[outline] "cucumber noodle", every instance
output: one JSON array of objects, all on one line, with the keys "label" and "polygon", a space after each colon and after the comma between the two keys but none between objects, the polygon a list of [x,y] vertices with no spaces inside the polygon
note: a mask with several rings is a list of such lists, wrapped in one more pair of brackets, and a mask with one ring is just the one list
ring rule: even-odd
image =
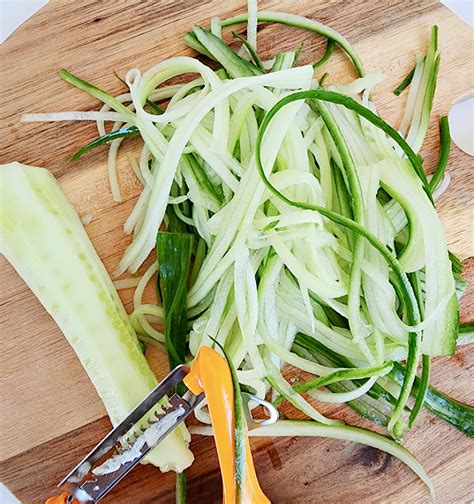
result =
[{"label": "cucumber noodle", "polygon": [[[131,68],[124,79],[129,91],[115,97],[62,69],[61,78],[104,102],[100,111],[26,115],[23,120],[96,120],[99,137],[75,154],[74,160],[102,143],[109,143],[108,170],[113,199],[122,200],[116,158],[126,136],[140,136],[144,143],[139,154],[127,152],[130,167],[143,189],[123,228],[133,238],[116,271],[136,273],[154,248],[158,229],[163,223],[195,235],[192,272],[188,295],[189,351],[194,357],[202,345],[222,344],[232,360],[240,383],[263,398],[270,391],[277,404],[286,400],[314,422],[280,422],[275,426],[254,431],[256,435],[293,435],[324,436],[361,442],[387,451],[407,463],[433,491],[431,484],[418,462],[399,445],[379,435],[343,425],[319,412],[318,402],[346,402],[364,416],[384,425],[397,441],[413,423],[428,391],[430,356],[454,353],[458,324],[459,271],[455,280],[440,222],[432,202],[448,185],[444,176],[449,150],[449,131],[442,121],[443,146],[436,175],[428,182],[418,153],[426,133],[435,89],[439,61],[436,26],[426,56],[418,55],[415,67],[396,92],[411,86],[399,134],[379,116],[370,94],[382,76],[365,73],[360,57],[344,36],[319,22],[295,15],[257,11],[255,1],[248,0],[248,14],[225,19],[213,18],[210,31],[196,26],[185,36],[185,42],[223,67],[216,71],[191,56],[170,58],[144,72]],[[281,53],[263,63],[257,53],[257,22],[279,23],[304,29],[328,39],[325,55],[313,65],[294,66],[301,50]],[[158,274],[156,262],[136,279],[118,280],[117,287],[136,287],[131,324],[143,340],[160,346],[166,336],[155,326],[163,321],[163,309],[143,301],[145,287]],[[329,60],[336,45],[351,59],[359,78],[350,83],[322,88],[313,73]],[[238,54],[225,45],[222,28],[247,22],[247,38]],[[317,376],[293,386],[280,371],[285,363]],[[390,382],[394,361],[407,360],[403,375]],[[173,85],[169,80],[190,73],[197,75],[192,81]],[[195,414],[201,421],[210,421],[203,404]],[[410,394],[418,395],[413,411],[407,406]],[[299,333],[306,334],[304,348],[295,344]],[[422,359],[423,377],[418,383],[415,372]],[[115,122],[107,133],[105,121]]]},{"label": "cucumber noodle", "polygon": [[[294,421],[282,420],[271,426],[257,428],[249,432],[249,436],[260,437],[278,437],[285,436],[292,437],[297,436],[322,437],[361,443],[384,451],[398,458],[408,466],[427,486],[434,501],[435,499],[435,492],[431,481],[421,465],[414,456],[400,445],[378,434],[360,428],[348,426],[329,426],[317,424],[316,422],[302,421]],[[206,435],[213,435],[212,427],[196,426],[191,426],[189,431],[193,434]]]}]

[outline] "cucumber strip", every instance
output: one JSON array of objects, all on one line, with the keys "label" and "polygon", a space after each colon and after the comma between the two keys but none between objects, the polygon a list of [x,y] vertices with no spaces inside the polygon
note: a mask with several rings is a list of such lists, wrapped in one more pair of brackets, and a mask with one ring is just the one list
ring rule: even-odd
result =
[{"label": "cucumber strip", "polygon": [[295,52],[295,57],[293,65],[297,65],[296,64],[300,57],[304,47],[304,41],[303,43],[302,41]]},{"label": "cucumber strip", "polygon": [[255,336],[258,318],[258,297],[256,281],[248,250],[245,246],[237,248],[234,269],[234,282],[233,289],[238,322],[240,329],[242,339],[242,343],[253,367],[262,379],[266,373],[265,367],[258,348],[258,342]]},{"label": "cucumber strip", "polygon": [[272,72],[292,68],[294,65],[296,56],[295,52],[291,51],[284,52],[278,53],[271,69]]},{"label": "cucumber strip", "polygon": [[[354,365],[350,360],[339,354],[329,349],[314,339],[299,332],[296,336],[292,350],[300,354],[303,349],[308,358],[325,365],[331,365],[337,368],[342,366],[349,367],[354,367]],[[392,411],[393,407],[396,403],[395,397],[381,385],[377,381],[366,395],[376,400],[375,406],[387,416]],[[345,383],[349,384],[352,382],[346,381],[329,385],[328,388]],[[351,390],[358,385],[352,384]],[[352,407],[352,403],[346,403]],[[388,418],[387,421],[384,425],[388,425]],[[365,398],[363,397],[355,401]]]},{"label": "cucumber strip", "polygon": [[86,92],[108,105],[113,109],[118,112],[133,120],[134,114],[117,99],[105,91],[81,79],[64,69],[59,72],[59,76],[65,81]]},{"label": "cucumber strip", "polygon": [[257,0],[247,0],[247,36],[248,42],[252,47],[257,48],[257,32],[258,20],[257,16],[258,12],[258,7]]},{"label": "cucumber strip", "polygon": [[229,140],[228,149],[230,153],[234,153],[240,138],[249,113],[257,99],[257,97],[252,95],[243,95],[238,101],[235,108],[234,113],[230,121],[229,130]]},{"label": "cucumber strip", "polygon": [[176,504],[186,504],[187,487],[186,480],[186,475],[184,471],[176,474],[175,496],[175,500]]},{"label": "cucumber strip", "polygon": [[[144,357],[126,313],[114,286],[87,235],[79,218],[49,170],[12,163],[0,166],[0,186],[3,197],[0,221],[0,251],[14,267],[57,323],[79,358],[103,402],[114,425],[118,423],[158,384]],[[184,425],[169,435],[147,459],[162,469],[182,471],[192,463],[193,457],[187,446],[189,439]]]},{"label": "cucumber strip", "polygon": [[431,38],[429,47],[425,58],[422,75],[417,94],[409,131],[406,137],[407,142],[411,145],[414,151],[418,152],[423,142],[428,126],[436,84],[437,73],[439,66],[439,55],[436,57],[437,46],[438,26],[433,26],[431,30]]},{"label": "cucumber strip", "polygon": [[74,161],[80,158],[84,154],[90,150],[106,143],[108,143],[116,139],[131,136],[135,136],[139,134],[139,130],[134,126],[126,126],[117,130],[97,138],[86,145],[79,150],[72,156],[70,160]]},{"label": "cucumber strip", "polygon": [[[474,437],[474,407],[461,403],[447,396],[433,387],[429,387],[427,391],[424,404],[429,410],[450,423],[470,437]],[[397,384],[400,384],[403,378],[404,369],[402,365],[395,363],[393,368],[389,375]],[[421,381],[416,377],[413,387],[413,393],[417,395]]]},{"label": "cucumber strip", "polygon": [[163,317],[162,309],[155,305],[141,304],[134,310],[130,316],[130,321],[139,338],[142,339],[142,336],[146,336],[153,339],[157,343],[165,343],[165,336],[159,331],[154,328],[147,319],[146,315],[153,317],[158,316],[162,321]]},{"label": "cucumber strip", "polygon": [[[152,101],[151,99],[147,98],[146,101],[146,103],[150,109],[151,109],[154,114],[162,114],[166,111],[164,109],[157,104]],[[192,85],[194,87],[195,84],[193,82],[189,84]]]},{"label": "cucumber strip", "polygon": [[398,96],[409,86],[413,79],[415,72],[416,68],[416,64],[415,64],[408,74],[405,77],[399,85],[393,91],[393,95],[394,93],[397,97]]},{"label": "cucumber strip", "polygon": [[[370,378],[354,388],[348,387],[343,391],[335,391],[328,387],[331,392],[326,392],[317,390],[321,383],[325,386],[347,380],[352,375],[351,371],[347,371],[344,376],[340,371],[326,377],[314,379],[297,385],[293,387],[295,392],[302,393],[308,393],[312,398],[322,402],[333,403],[345,403],[353,401],[369,393],[370,389],[374,386],[378,378],[386,374],[390,370],[392,365],[389,365],[372,368],[372,372],[367,370],[363,373],[354,373],[354,378],[357,379],[364,375]],[[280,397],[273,403],[276,405],[280,404],[284,398]],[[335,380],[327,384],[323,383],[330,379]]]},{"label": "cucumber strip", "polygon": [[188,32],[183,38],[183,40],[187,46],[193,49],[214,61],[218,61],[216,59],[206,48],[198,39],[194,32]]},{"label": "cucumber strip", "polygon": [[457,341],[457,345],[462,345],[469,344],[474,342],[474,323],[463,323],[459,325],[459,329]]},{"label": "cucumber strip", "polygon": [[411,83],[406,104],[404,113],[400,125],[399,130],[403,136],[406,136],[411,124],[413,117],[421,82],[422,79],[426,61],[426,57],[424,55],[418,54],[416,58],[415,72]]},{"label": "cucumber strip", "polygon": [[420,382],[419,380],[419,385],[416,389],[416,397],[415,403],[410,414],[408,426],[411,428],[419,412],[425,401],[428,390],[430,377],[431,367],[431,357],[427,355],[422,355],[422,374]]},{"label": "cucumber strip", "polygon": [[[325,106],[321,102],[317,106],[340,155],[352,201],[352,209],[354,221],[363,227],[365,223],[364,207],[359,179],[351,156],[347,145],[336,122],[335,122]],[[359,234],[354,235],[353,252],[353,260],[350,269],[350,278],[348,298],[349,324],[354,339],[360,347],[368,361],[373,365],[373,357],[364,340],[362,325],[360,314],[361,276],[361,262],[364,255],[365,247],[365,243]]]},{"label": "cucumber strip", "polygon": [[[362,417],[377,425],[387,426],[389,421],[389,416],[393,409],[392,405],[396,402],[394,398],[386,393],[377,382],[370,389],[367,394],[355,399],[346,402],[347,405]],[[298,334],[292,347],[292,351],[302,358],[313,361],[326,366],[338,366],[338,362],[330,357],[329,359],[321,353],[317,353],[313,350],[310,351],[300,344],[301,334]],[[348,392],[355,389],[357,385],[350,381],[341,381],[325,386],[332,392]]]},{"label": "cucumber strip", "polygon": [[325,82],[328,78],[329,77],[329,73],[327,72],[325,72],[321,77],[319,80],[319,83],[320,87],[323,87],[325,83]]},{"label": "cucumber strip", "polygon": [[421,119],[419,131],[417,137],[413,146],[415,152],[418,152],[422,145],[428,129],[429,123],[437,82],[437,77],[439,69],[440,61],[440,56],[438,55],[435,59],[431,73],[429,79],[426,99],[425,101],[423,114]]},{"label": "cucumber strip", "polygon": [[[408,426],[411,428],[416,418],[424,403],[429,385],[430,374],[431,370],[431,358],[427,355],[422,355],[422,375],[416,395],[416,400],[409,417]],[[424,308],[422,302],[422,297],[421,287],[417,273],[411,273],[409,277],[414,289],[415,294],[417,298],[420,309],[421,318],[424,318]]]},{"label": "cucumber strip", "polygon": [[216,213],[220,208],[222,204],[222,199],[215,187],[210,180],[206,172],[192,154],[185,154],[182,158],[182,163],[181,167],[183,176],[189,191],[189,196],[194,205],[200,206]]},{"label": "cucumber strip", "polygon": [[[301,357],[298,355],[285,349],[283,346],[276,343],[270,338],[265,338],[265,345],[275,354],[285,362],[305,371],[325,377],[334,375],[335,373],[345,371],[344,369],[335,369],[332,367],[323,366]],[[362,369],[361,372],[367,371],[366,369]],[[343,372],[341,376],[346,376]],[[340,379],[349,379],[348,377]],[[298,393],[300,391],[295,388]],[[352,371],[352,368],[348,370]]]},{"label": "cucumber strip", "polygon": [[[433,501],[436,501],[435,490],[431,481],[420,463],[410,452],[394,441],[374,432],[360,428],[343,425],[323,425],[313,421],[289,420],[281,420],[272,425],[258,428],[249,432],[249,436],[262,437],[300,436],[307,437],[321,437],[342,440],[359,443],[376,448],[392,455],[400,460],[410,468],[425,484],[429,490]],[[213,435],[212,427],[198,426],[192,426],[190,429],[193,434],[206,435]]]},{"label": "cucumber strip", "polygon": [[[361,76],[365,75],[364,67],[360,58],[357,53],[348,40],[335,30],[319,22],[297,15],[267,11],[261,11],[256,14],[258,22],[278,23],[303,29],[324,36],[328,39],[334,40],[346,53],[352,61],[359,75]],[[231,26],[237,24],[245,23],[248,18],[248,14],[240,14],[222,21],[222,27]]]},{"label": "cucumber strip", "polygon": [[[319,68],[325,64],[330,58],[331,57],[334,50],[335,45],[335,41],[332,39],[328,39],[327,44],[327,46],[324,54],[319,60],[314,63],[313,64],[313,69],[315,70]],[[322,85],[321,82],[320,80],[320,85]]]},{"label": "cucumber strip", "polygon": [[293,389],[283,377],[278,369],[266,358],[265,363],[269,373],[266,377],[266,379],[273,388],[280,394],[291,404],[312,419],[324,424],[332,425],[344,423],[341,420],[329,419],[323,415],[299,394],[293,391]]},{"label": "cucumber strip", "polygon": [[463,268],[461,259],[455,254],[449,251],[448,252],[449,258],[451,262],[452,268],[453,273],[457,274],[461,274]]},{"label": "cucumber strip", "polygon": [[449,157],[451,143],[449,121],[447,116],[440,117],[439,124],[440,146],[438,161],[436,169],[429,183],[431,191],[434,192],[439,185],[444,176]]},{"label": "cucumber strip", "polygon": [[364,369],[365,368],[355,368],[344,370],[338,370],[326,376],[314,378],[298,384],[293,387],[295,392],[302,393],[340,381],[382,376],[388,373],[393,367],[393,363],[389,361],[385,363],[385,364]]},{"label": "cucumber strip", "polygon": [[28,114],[24,114],[20,117],[22,122],[45,122],[68,121],[118,121],[125,122],[128,117],[117,112],[113,112],[93,111],[89,112],[77,111],[71,111],[67,112],[45,113]]},{"label": "cucumber strip", "polygon": [[261,75],[264,71],[238,55],[220,39],[207,30],[206,30],[196,25],[193,28],[193,32],[199,42],[213,57],[217,61],[221,64],[226,71],[232,78],[253,76],[254,75]]},{"label": "cucumber strip", "polygon": [[244,38],[239,34],[235,32],[232,32],[233,37],[234,37],[241,41],[243,45],[249,53],[253,60],[255,65],[263,72],[265,71],[262,60],[261,59],[258,55],[254,47]]},{"label": "cucumber strip", "polygon": [[211,33],[219,38],[221,38],[222,33],[221,32],[221,28],[220,21],[221,23],[220,17],[216,16],[211,19],[211,25],[210,27]]},{"label": "cucumber strip", "polygon": [[185,362],[187,351],[186,341],[187,337],[187,308],[186,285],[189,269],[191,253],[192,235],[178,232],[159,232],[157,236],[157,253],[163,305],[165,328],[165,341],[170,370]]}]

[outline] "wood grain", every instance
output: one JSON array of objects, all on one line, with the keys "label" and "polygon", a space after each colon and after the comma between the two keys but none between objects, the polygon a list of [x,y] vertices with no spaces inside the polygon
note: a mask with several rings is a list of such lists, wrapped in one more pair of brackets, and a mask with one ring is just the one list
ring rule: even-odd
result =
[{"label": "wood grain", "polygon": [[[54,0],[20,28],[2,46],[0,162],[17,161],[50,168],[81,215],[92,214],[93,221],[85,227],[108,270],[113,272],[128,241],[121,228],[140,191],[123,158],[119,164],[124,197],[121,203],[113,203],[107,182],[105,149],[98,149],[74,164],[67,162],[71,154],[97,134],[92,124],[20,124],[21,113],[72,110],[96,110],[96,102],[56,77],[61,66],[115,94],[122,90],[112,71],[122,74],[135,65],[143,71],[161,59],[180,54],[192,54],[180,40],[194,22],[208,24],[212,15],[229,16],[246,8],[243,0],[214,1]],[[0,420],[1,446],[0,478],[26,503],[39,503],[53,491],[56,483],[78,459],[104,435],[110,426],[99,398],[57,327],[7,262],[0,257],[0,323],[2,338]],[[447,112],[452,102],[473,89],[472,54],[472,31],[436,1],[379,0],[371,3],[360,0],[301,1],[271,0],[258,2],[261,9],[287,11],[305,15],[331,25],[350,39],[370,71],[380,71],[387,77],[374,94],[379,111],[394,125],[400,120],[406,95],[397,98],[391,92],[412,65],[416,51],[426,48],[430,24],[439,24],[442,60],[432,122],[423,152],[426,171],[433,171],[438,150],[437,117]],[[427,493],[415,476],[398,461],[377,451],[343,442],[289,438],[252,441],[259,477],[272,502],[361,502],[428,502]],[[407,435],[406,446],[416,454],[432,478],[443,504],[472,501],[474,473],[468,438],[425,411],[414,429]],[[465,257],[474,255],[472,194],[474,188],[473,159],[453,147],[449,168],[453,181],[438,206],[451,249]],[[152,467],[140,467],[103,502],[126,503],[173,502],[174,474],[162,474]],[[220,502],[220,482],[212,439],[196,437],[192,445],[197,460],[189,471],[189,502]],[[433,373],[433,383],[460,400],[472,399],[473,346],[461,349],[453,359],[437,359]],[[265,25],[259,29],[259,49],[266,56],[281,50],[297,48],[304,40],[303,63],[314,61],[324,51],[325,41],[295,29]],[[332,80],[348,80],[354,76],[345,58],[338,50],[328,67]],[[367,425],[347,408],[321,405],[323,411],[358,425]],[[473,296],[470,292],[462,302],[462,318],[473,320]],[[155,370],[162,375],[166,370],[163,355],[153,351],[149,356]],[[132,291],[120,292],[127,309],[131,307]],[[468,275],[474,275],[474,259],[465,262]]]}]

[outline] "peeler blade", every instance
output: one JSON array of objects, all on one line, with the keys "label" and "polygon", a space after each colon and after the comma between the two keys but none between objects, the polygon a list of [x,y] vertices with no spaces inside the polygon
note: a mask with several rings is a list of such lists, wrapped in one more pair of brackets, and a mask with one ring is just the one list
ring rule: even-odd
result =
[{"label": "peeler blade", "polygon": [[189,391],[182,397],[176,394],[172,395],[164,404],[158,404],[173,387],[180,383],[189,371],[186,366],[178,366],[159,384],[152,390],[148,396],[83,459],[61,482],[58,486],[64,488],[70,496],[70,500],[75,499],[82,503],[97,502],[116,484],[138,464],[142,458],[154,448],[173,430],[190,415],[195,408],[204,398],[203,394],[196,396]]}]

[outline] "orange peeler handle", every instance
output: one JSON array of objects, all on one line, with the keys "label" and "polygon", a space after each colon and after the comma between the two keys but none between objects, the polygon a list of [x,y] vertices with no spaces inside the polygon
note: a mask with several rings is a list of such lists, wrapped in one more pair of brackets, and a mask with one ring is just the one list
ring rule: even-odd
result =
[{"label": "orange peeler handle", "polygon": [[67,499],[68,499],[69,495],[66,491],[60,494],[60,495],[48,498],[45,503],[46,504],[79,504],[77,500],[75,499],[69,503]]}]

